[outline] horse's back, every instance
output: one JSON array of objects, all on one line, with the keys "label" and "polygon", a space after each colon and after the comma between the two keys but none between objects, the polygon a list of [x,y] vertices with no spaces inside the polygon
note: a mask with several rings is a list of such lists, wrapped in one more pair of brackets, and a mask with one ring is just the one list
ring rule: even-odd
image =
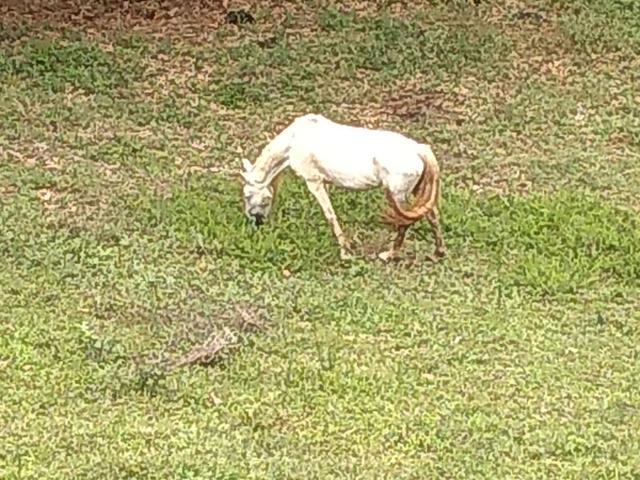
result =
[{"label": "horse's back", "polygon": [[298,117],[291,123],[299,130],[308,130],[314,137],[323,139],[323,141],[328,137],[332,138],[337,141],[342,140],[342,141],[362,146],[369,145],[378,148],[388,146],[393,147],[416,148],[420,143],[398,132],[382,129],[373,129],[345,124],[336,122],[320,114],[312,113],[308,113]]},{"label": "horse's back", "polygon": [[295,118],[290,126],[304,127],[302,126],[311,126],[320,124],[333,123],[328,119],[320,114],[308,113]]},{"label": "horse's back", "polygon": [[334,183],[351,188],[362,188],[378,185],[388,176],[418,177],[422,171],[423,165],[419,156],[420,144],[413,140],[397,132],[364,128],[337,123],[317,114],[309,114],[297,118],[295,140],[290,153],[291,166],[304,176],[320,174]]}]

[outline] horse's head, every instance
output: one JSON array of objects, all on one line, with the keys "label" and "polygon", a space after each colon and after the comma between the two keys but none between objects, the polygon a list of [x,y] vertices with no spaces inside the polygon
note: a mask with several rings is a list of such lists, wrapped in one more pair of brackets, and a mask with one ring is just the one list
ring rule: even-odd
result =
[{"label": "horse's head", "polygon": [[244,180],[243,193],[245,214],[256,226],[260,226],[267,218],[272,206],[274,194],[273,188],[269,184],[264,183],[262,179],[257,177],[254,171],[253,166],[248,160],[242,159],[243,171],[241,174]]}]

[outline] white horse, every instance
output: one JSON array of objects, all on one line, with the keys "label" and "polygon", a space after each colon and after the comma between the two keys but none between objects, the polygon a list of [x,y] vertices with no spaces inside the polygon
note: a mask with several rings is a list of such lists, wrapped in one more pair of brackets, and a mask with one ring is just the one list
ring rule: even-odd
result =
[{"label": "white horse", "polygon": [[[327,183],[349,189],[361,190],[382,186],[391,207],[384,220],[396,228],[397,234],[392,247],[378,255],[383,260],[394,258],[402,246],[406,232],[410,225],[425,217],[430,223],[435,242],[435,255],[439,257],[446,255],[439,221],[438,206],[440,195],[440,180],[438,164],[430,146],[415,141],[395,132],[369,129],[339,124],[317,114],[308,114],[297,118],[264,148],[253,166],[248,159],[242,159],[243,170],[241,174],[245,182],[243,189],[245,215],[257,225],[262,224],[269,214],[277,188],[276,180],[286,168],[290,168],[306,182],[308,188],[319,203],[340,247],[340,253],[342,260],[351,257],[349,242],[339,224],[326,189]],[[408,208],[411,194],[415,196],[414,207]]]}]

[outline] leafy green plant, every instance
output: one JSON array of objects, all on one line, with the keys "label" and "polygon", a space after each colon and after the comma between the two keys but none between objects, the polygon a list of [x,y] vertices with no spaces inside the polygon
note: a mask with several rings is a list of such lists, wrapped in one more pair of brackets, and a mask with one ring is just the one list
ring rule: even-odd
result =
[{"label": "leafy green plant", "polygon": [[107,92],[127,84],[135,79],[140,72],[134,58],[128,57],[123,58],[106,52],[97,45],[88,42],[52,41],[36,40],[22,46],[16,54],[9,56],[5,53],[0,58],[0,78],[8,79],[13,77],[33,83],[36,87],[51,92],[57,92],[69,87],[81,88],[89,92]]}]

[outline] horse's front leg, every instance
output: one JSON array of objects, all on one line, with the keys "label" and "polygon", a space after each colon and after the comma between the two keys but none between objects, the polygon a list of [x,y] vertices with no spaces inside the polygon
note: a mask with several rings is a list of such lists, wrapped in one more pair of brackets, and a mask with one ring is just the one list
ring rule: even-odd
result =
[{"label": "horse's front leg", "polygon": [[307,187],[314,196],[320,205],[325,216],[332,229],[340,247],[340,255],[342,259],[346,259],[351,258],[350,247],[348,239],[344,234],[338,222],[325,186],[324,182],[320,181],[307,181]]},{"label": "horse's front leg", "polygon": [[446,250],[442,233],[439,217],[439,213],[437,208],[435,208],[425,216],[430,225],[432,229],[433,237],[435,241],[435,251],[434,253],[435,257],[444,257],[446,254]]}]

